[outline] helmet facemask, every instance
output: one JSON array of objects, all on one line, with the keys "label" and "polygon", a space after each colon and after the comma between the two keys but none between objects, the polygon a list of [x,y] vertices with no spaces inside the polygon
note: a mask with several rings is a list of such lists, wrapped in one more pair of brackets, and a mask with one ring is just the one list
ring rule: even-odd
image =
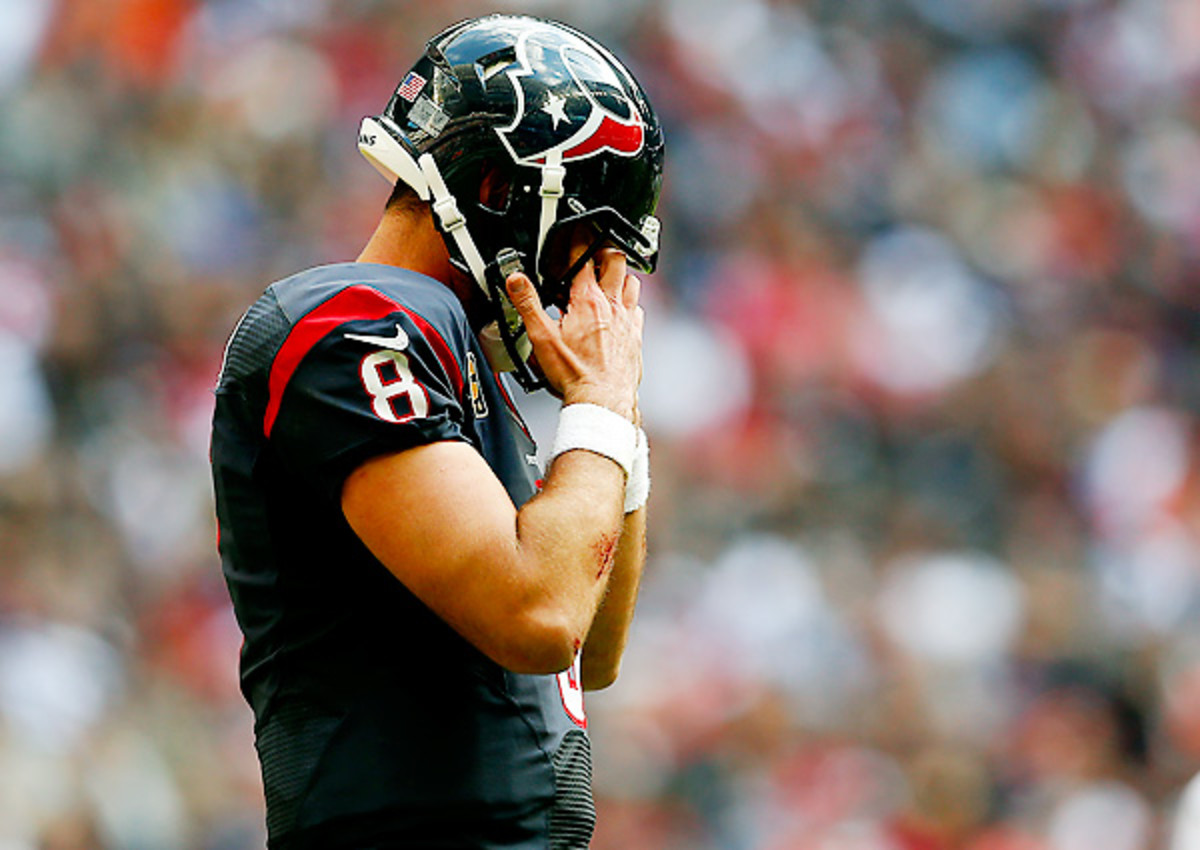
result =
[{"label": "helmet facemask", "polygon": [[[534,284],[543,307],[567,311],[572,281],[601,250],[614,248],[624,254],[628,266],[644,273],[653,273],[657,264],[659,221],[649,214],[637,229],[612,207],[589,209],[573,196],[559,202],[544,236],[539,233],[535,259],[529,262],[530,234],[518,232],[504,223],[521,218],[518,211],[507,207],[502,211],[485,207],[488,213],[497,217],[493,232],[507,230],[508,242],[484,268],[488,307],[493,322],[483,329],[480,337],[486,346],[503,345],[503,353],[492,351],[488,359],[502,371],[510,371],[526,391],[549,387],[530,360],[531,347],[522,322],[507,296],[506,281],[513,272],[526,273]],[[580,229],[586,246],[572,258],[572,249]],[[568,208],[568,215],[559,215],[561,207]]]}]

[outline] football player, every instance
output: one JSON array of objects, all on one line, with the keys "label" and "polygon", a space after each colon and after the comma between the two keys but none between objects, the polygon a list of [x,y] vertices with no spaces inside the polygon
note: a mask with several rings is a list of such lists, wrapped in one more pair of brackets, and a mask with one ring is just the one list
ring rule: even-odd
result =
[{"label": "football player", "polygon": [[[357,261],[312,268],[270,285],[233,330],[219,379],[212,437],[212,462],[224,573],[242,632],[241,684],[254,713],[272,850],[359,848],[586,848],[595,823],[583,689],[607,686],[618,673],[643,562],[649,455],[637,415],[642,319],[636,270],[653,271],[658,252],[657,202],[664,164],[662,132],[641,88],[623,65],[593,39],[564,25],[524,16],[490,16],[460,23],[434,37],[380,114],[362,121],[358,148],[395,187],[377,228]],[[547,387],[564,405],[543,482],[532,440],[498,376],[508,371],[528,390]]]}]

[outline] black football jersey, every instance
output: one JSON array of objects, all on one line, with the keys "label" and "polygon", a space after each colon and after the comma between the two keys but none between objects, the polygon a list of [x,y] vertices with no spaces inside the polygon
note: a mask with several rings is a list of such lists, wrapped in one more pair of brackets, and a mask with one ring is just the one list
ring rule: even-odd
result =
[{"label": "black football jersey", "polygon": [[431,612],[365,548],[349,527],[339,505],[345,477],[367,458],[441,440],[463,440],[479,450],[518,507],[536,492],[536,448],[501,383],[489,368],[456,295],[435,280],[388,265],[349,263],[312,269],[272,285],[241,319],[229,342],[218,384],[211,447],[223,571],[245,640],[241,656],[241,689],[254,710],[271,848],[586,848],[594,821],[586,724],[576,668],[555,676],[516,675],[493,663]]}]

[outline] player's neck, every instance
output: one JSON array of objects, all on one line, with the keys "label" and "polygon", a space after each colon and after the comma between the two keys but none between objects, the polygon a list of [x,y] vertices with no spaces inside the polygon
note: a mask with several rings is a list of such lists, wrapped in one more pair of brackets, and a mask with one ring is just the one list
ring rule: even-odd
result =
[{"label": "player's neck", "polygon": [[357,258],[358,262],[387,264],[411,270],[439,281],[454,291],[466,308],[469,316],[480,318],[480,290],[473,280],[453,266],[441,235],[434,226],[431,212],[427,206],[392,209],[384,214],[367,244]]},{"label": "player's neck", "polygon": [[381,218],[374,232],[356,261],[393,265],[417,272],[451,285],[452,267],[443,241],[433,224],[428,208],[424,206],[389,210]]}]

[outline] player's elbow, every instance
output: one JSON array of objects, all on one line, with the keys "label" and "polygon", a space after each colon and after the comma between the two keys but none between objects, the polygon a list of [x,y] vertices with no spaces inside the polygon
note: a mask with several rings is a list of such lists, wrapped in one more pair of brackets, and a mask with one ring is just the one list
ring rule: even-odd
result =
[{"label": "player's elbow", "polygon": [[602,690],[614,684],[618,677],[620,670],[619,662],[608,665],[589,664],[585,656],[581,671],[581,686],[586,691]]},{"label": "player's elbow", "polygon": [[614,645],[590,636],[584,647],[580,667],[581,684],[584,690],[592,691],[607,688],[615,682],[620,672],[624,645]]},{"label": "player's elbow", "polygon": [[580,644],[577,630],[566,615],[546,611],[536,612],[530,611],[508,620],[505,638],[497,645],[493,660],[512,672],[528,674],[551,674],[570,668]]}]

